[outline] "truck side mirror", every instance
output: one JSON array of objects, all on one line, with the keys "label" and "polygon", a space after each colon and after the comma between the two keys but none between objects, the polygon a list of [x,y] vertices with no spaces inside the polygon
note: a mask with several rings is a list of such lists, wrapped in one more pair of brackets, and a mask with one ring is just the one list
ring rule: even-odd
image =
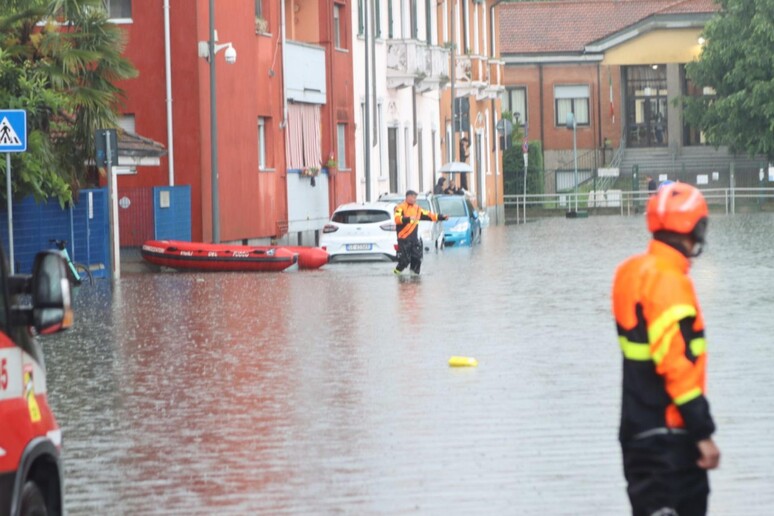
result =
[{"label": "truck side mirror", "polygon": [[51,251],[37,253],[34,261],[31,282],[32,312],[32,324],[40,334],[51,334],[71,327],[74,319],[71,303],[71,292],[63,258],[57,252]]}]

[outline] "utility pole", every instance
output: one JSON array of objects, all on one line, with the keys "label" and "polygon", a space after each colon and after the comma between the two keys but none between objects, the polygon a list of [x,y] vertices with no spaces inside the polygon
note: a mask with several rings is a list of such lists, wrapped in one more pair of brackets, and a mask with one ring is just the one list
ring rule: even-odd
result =
[{"label": "utility pole", "polygon": [[370,87],[369,64],[369,27],[368,8],[369,0],[363,0],[364,36],[364,51],[365,55],[364,62],[365,86],[364,90],[365,94],[364,111],[363,136],[364,152],[365,196],[365,201],[370,203],[371,197],[370,164],[371,160],[370,121]]},{"label": "utility pole", "polygon": [[211,181],[212,243],[220,243],[219,197],[218,182],[218,157],[216,87],[215,44],[214,0],[209,0],[209,54],[210,98],[211,136]]}]

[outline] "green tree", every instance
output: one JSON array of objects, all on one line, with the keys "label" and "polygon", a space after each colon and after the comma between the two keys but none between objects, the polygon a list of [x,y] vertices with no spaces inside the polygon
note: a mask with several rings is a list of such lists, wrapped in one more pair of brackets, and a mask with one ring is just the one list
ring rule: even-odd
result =
[{"label": "green tree", "polygon": [[55,196],[63,205],[81,185],[85,177],[87,163],[94,162],[94,131],[99,128],[116,126],[116,114],[122,99],[122,91],[114,84],[118,81],[136,76],[136,70],[122,54],[125,44],[123,33],[118,27],[108,21],[100,0],[0,0],[0,103],[10,108],[26,109],[28,113],[28,152],[13,157],[13,194],[18,197],[33,194],[38,199]]},{"label": "green tree", "polygon": [[[524,187],[524,168],[522,146],[524,135],[522,127],[518,125],[510,112],[506,111],[502,113],[502,118],[511,122],[513,126],[509,146],[503,151],[504,191],[505,195],[522,195]],[[544,192],[542,145],[540,141],[531,141],[528,145],[527,194],[539,194]]]},{"label": "green tree", "polygon": [[706,41],[699,60],[686,66],[688,77],[700,87],[712,87],[716,94],[711,96],[684,98],[686,121],[704,132],[709,143],[716,146],[727,145],[732,152],[753,155],[765,155],[770,159],[774,159],[774,51],[774,0],[718,0],[721,12],[706,25],[703,35]]}]

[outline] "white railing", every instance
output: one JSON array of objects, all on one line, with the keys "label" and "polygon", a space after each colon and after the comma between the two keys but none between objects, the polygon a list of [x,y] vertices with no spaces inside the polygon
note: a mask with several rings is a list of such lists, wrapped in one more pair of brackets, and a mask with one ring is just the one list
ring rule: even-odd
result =
[{"label": "white railing", "polygon": [[[506,208],[515,208],[517,222],[526,220],[526,215],[532,208],[534,216],[545,215],[549,216],[554,211],[558,213],[575,209],[584,210],[600,208],[615,208],[622,215],[630,215],[644,212],[647,203],[650,196],[650,191],[634,191],[608,190],[604,192],[600,191],[592,192],[579,192],[576,197],[575,192],[547,194],[504,195],[504,204]],[[749,204],[753,201],[760,203],[774,203],[774,188],[731,188],[705,189],[701,190],[711,210],[717,210],[720,206],[726,214],[736,214],[736,205],[738,201]]]}]

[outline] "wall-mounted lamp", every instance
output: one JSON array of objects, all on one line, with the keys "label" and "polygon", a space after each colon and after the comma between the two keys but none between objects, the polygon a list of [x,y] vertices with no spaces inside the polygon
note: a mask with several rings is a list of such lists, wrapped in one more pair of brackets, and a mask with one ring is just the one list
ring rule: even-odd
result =
[{"label": "wall-mounted lamp", "polygon": [[[220,51],[225,49],[224,57],[226,62],[229,64],[235,64],[237,57],[237,53],[231,42],[227,43],[221,44],[213,44],[213,53],[216,54]],[[206,59],[209,63],[210,59],[210,41],[198,41],[198,57]],[[217,32],[215,32],[215,37],[214,42],[217,42]]]},{"label": "wall-mounted lamp", "polygon": [[706,43],[706,39],[703,37],[699,37],[698,40],[697,39],[699,45],[702,46]]}]

